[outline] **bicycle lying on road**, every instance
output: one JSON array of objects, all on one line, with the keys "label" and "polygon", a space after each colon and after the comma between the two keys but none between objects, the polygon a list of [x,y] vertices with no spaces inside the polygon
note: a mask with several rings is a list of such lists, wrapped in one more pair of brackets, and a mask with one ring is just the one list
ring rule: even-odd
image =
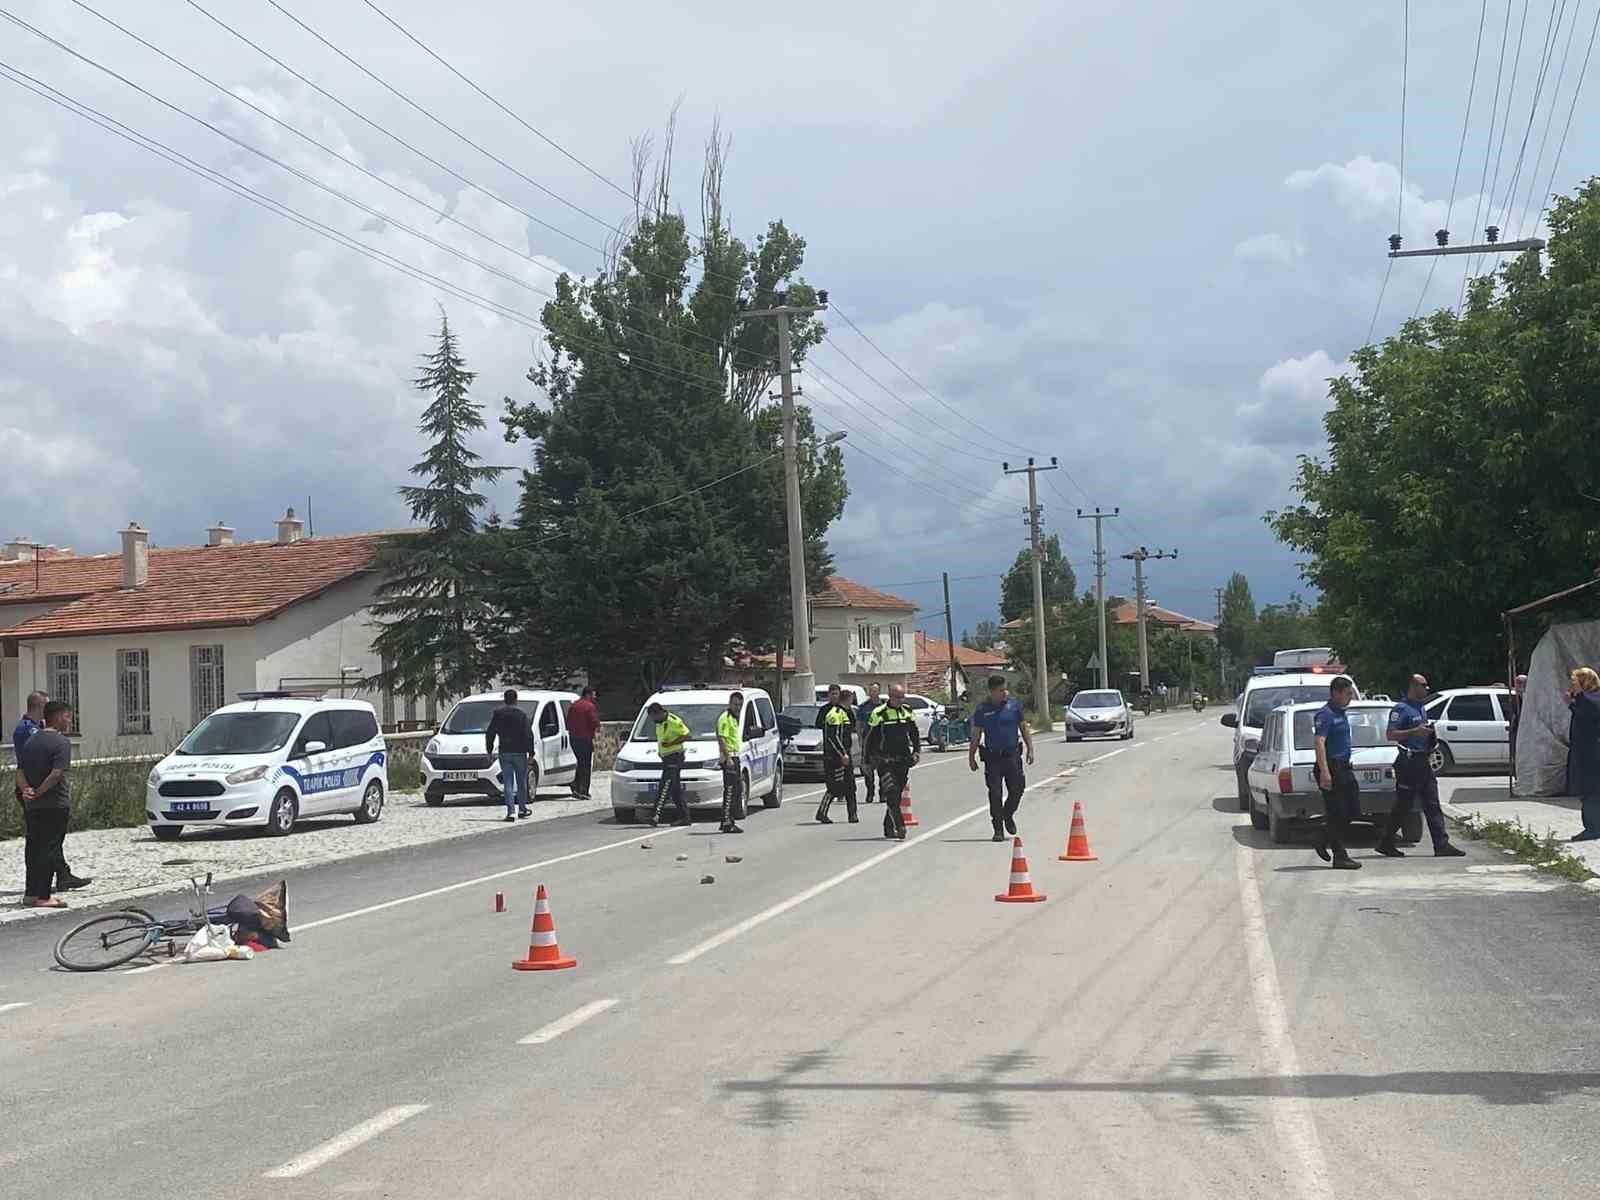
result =
[{"label": "bicycle lying on road", "polygon": [[143,909],[131,908],[91,918],[65,934],[55,946],[55,961],[66,970],[83,972],[103,970],[126,963],[165,944],[167,958],[174,958],[180,946],[206,925],[220,925],[226,923],[226,907],[207,908],[205,898],[212,893],[212,874],[208,872],[203,882],[197,877],[190,877],[191,901],[189,914],[180,918],[160,919]]}]

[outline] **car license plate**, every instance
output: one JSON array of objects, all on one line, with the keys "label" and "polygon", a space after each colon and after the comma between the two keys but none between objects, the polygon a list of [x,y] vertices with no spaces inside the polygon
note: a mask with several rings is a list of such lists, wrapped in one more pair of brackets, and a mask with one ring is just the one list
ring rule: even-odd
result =
[{"label": "car license plate", "polygon": [[469,782],[476,781],[478,777],[477,773],[466,771],[448,771],[444,773],[443,777],[446,782]]},{"label": "car license plate", "polygon": [[172,803],[171,810],[175,812],[204,812],[209,811],[211,806],[209,801],[200,800],[198,801],[180,801]]},{"label": "car license plate", "polygon": [[1383,774],[1381,770],[1374,769],[1360,771],[1360,780],[1363,785],[1372,786],[1376,786],[1381,784],[1383,779]]}]

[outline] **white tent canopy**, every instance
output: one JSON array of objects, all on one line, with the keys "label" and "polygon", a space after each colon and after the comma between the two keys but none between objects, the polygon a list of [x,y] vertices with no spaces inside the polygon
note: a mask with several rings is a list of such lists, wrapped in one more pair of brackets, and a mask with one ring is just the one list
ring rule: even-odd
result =
[{"label": "white tent canopy", "polygon": [[1552,625],[1535,647],[1528,670],[1528,681],[1518,725],[1516,749],[1517,774],[1513,791],[1518,796],[1552,796],[1566,794],[1569,721],[1567,692],[1571,672],[1576,666],[1600,666],[1600,619]]}]

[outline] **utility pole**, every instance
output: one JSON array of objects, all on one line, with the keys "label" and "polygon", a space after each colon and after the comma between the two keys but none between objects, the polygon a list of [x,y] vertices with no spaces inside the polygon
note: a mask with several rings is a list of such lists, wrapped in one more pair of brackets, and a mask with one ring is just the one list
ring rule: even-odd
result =
[{"label": "utility pole", "polygon": [[1110,513],[1104,512],[1097,506],[1091,514],[1081,509],[1076,510],[1078,519],[1092,519],[1095,523],[1095,592],[1097,607],[1099,682],[1100,689],[1109,688],[1107,637],[1104,590],[1105,558],[1102,533],[1104,520],[1119,516],[1120,508],[1115,506]]},{"label": "utility pole", "polygon": [[1154,553],[1141,546],[1135,551],[1120,556],[1135,563],[1136,581],[1136,605],[1141,688],[1147,690],[1150,684],[1146,624],[1146,596],[1143,569],[1144,563],[1149,560],[1174,559],[1178,558],[1178,551],[1166,552],[1159,549]]},{"label": "utility pole", "polygon": [[1002,462],[1003,473],[1010,475],[1027,473],[1029,486],[1029,504],[1026,517],[1030,532],[1034,601],[1035,647],[1035,704],[1039,731],[1049,731],[1052,727],[1049,693],[1050,685],[1047,669],[1045,631],[1045,615],[1042,584],[1042,561],[1043,553],[1040,529],[1041,508],[1037,501],[1036,472],[1058,469],[1056,459],[1053,455],[1048,466],[1036,466],[1033,458],[1029,458],[1026,467],[1011,469],[1008,463]]},{"label": "utility pole", "polygon": [[[798,454],[789,317],[793,315],[809,316],[827,309],[827,291],[819,290],[814,305],[788,305],[785,291],[774,292],[775,307],[767,309],[742,312],[741,319],[772,316],[777,322],[779,361],[783,410],[783,445],[792,626],[795,655],[795,670],[791,678],[790,701],[810,702],[814,696],[815,678],[811,663],[810,631],[798,467]],[[778,650],[781,671],[782,646]]]},{"label": "utility pole", "polygon": [[1223,607],[1224,587],[1214,588],[1216,600],[1216,619],[1218,635],[1217,642],[1219,673],[1219,699],[1224,699],[1227,690],[1226,681],[1225,650],[1220,637],[1223,619]]},{"label": "utility pole", "polygon": [[947,630],[947,645],[949,649],[950,686],[949,690],[950,702],[953,706],[957,701],[957,661],[955,653],[948,572],[942,572],[945,609],[945,618]]}]

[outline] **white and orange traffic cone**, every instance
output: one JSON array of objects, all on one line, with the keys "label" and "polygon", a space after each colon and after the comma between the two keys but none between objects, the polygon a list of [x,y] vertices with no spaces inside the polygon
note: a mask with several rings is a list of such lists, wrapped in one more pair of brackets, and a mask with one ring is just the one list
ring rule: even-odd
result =
[{"label": "white and orange traffic cone", "polygon": [[520,971],[543,971],[576,967],[576,959],[562,956],[558,943],[545,886],[541,884],[537,888],[528,955],[525,960],[517,960],[512,963],[513,968]]},{"label": "white and orange traffic cone", "polygon": [[1078,862],[1097,861],[1097,855],[1089,848],[1081,801],[1075,801],[1065,854],[1058,855],[1058,861]]},{"label": "white and orange traffic cone", "polygon": [[908,778],[901,795],[901,810],[904,824],[907,828],[921,825],[912,811],[912,796],[910,783]]},{"label": "white and orange traffic cone", "polygon": [[1023,852],[1022,842],[1020,836],[1014,838],[1014,851],[1007,893],[994,895],[997,902],[1015,903],[1043,902],[1047,898],[1044,894],[1034,892],[1027,862]]}]

